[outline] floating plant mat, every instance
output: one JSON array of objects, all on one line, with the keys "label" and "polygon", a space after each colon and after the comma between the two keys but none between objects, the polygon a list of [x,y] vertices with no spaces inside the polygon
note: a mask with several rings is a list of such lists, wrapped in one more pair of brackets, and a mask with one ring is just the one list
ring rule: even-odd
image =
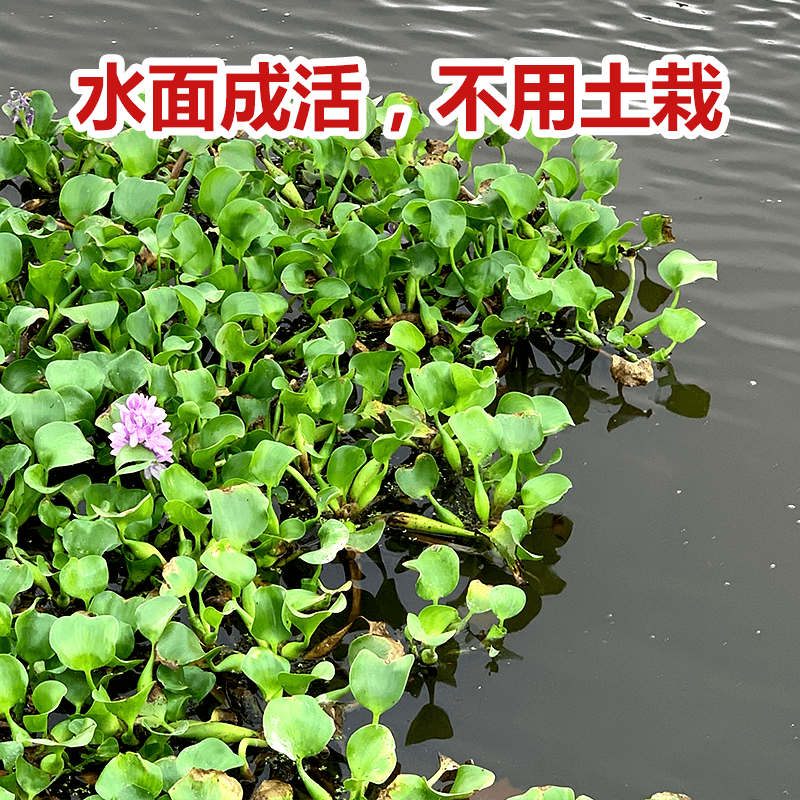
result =
[{"label": "floating plant mat", "polygon": [[[40,90],[6,107],[17,132],[0,140],[0,181],[20,195],[16,205],[0,197],[0,472],[3,482],[0,575],[0,799],[46,797],[217,799],[303,795],[461,800],[490,785],[495,776],[481,767],[445,762],[432,778],[399,773],[393,734],[380,720],[413,682],[449,668],[447,653],[467,636],[478,637],[493,658],[539,595],[520,587],[536,577],[545,594],[563,520],[547,512],[571,487],[544,440],[574,423],[566,406],[550,393],[513,391],[511,377],[539,353],[571,375],[599,350],[611,357],[619,385],[647,384],[654,368],[704,323],[678,303],[683,285],[716,274],[716,264],[674,248],[656,265],[662,284],[648,281],[651,317],[631,319],[641,250],[674,241],[665,215],[647,215],[637,236],[604,201],[619,179],[614,143],[583,136],[571,143],[571,158],[551,155],[558,140],[527,137],[542,159],[532,176],[507,163],[500,133],[485,140],[499,149],[497,163],[472,165],[473,141],[454,136],[447,144],[424,139],[427,118],[406,94],[370,104],[370,135],[364,139],[207,141],[185,136],[157,142],[129,129],[107,142],[90,139],[54,117],[50,96]],[[413,551],[403,566],[417,573],[418,612],[381,620],[359,584],[360,564],[377,563],[385,547]],[[411,105],[409,134],[389,146],[379,135],[385,109],[396,102]],[[371,722],[342,739],[342,716],[354,703],[372,713]],[[454,601],[467,558],[491,568],[493,584],[474,578]],[[574,798],[567,788],[534,788],[525,800]],[[330,584],[334,561],[345,567],[341,585]]]}]

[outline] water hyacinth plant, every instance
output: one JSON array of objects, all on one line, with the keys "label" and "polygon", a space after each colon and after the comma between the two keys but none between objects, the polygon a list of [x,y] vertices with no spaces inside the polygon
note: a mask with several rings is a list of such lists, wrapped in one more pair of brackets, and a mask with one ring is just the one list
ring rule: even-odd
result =
[{"label": "water hyacinth plant", "polygon": [[[0,138],[0,469],[3,478],[0,517],[0,798],[124,797],[221,800],[295,792],[319,800],[337,796],[463,800],[492,783],[493,774],[473,765],[446,764],[430,778],[402,773],[386,714],[413,687],[431,686],[455,666],[467,636],[485,645],[473,655],[494,664],[506,637],[534,615],[539,594],[559,591],[551,511],[572,484],[552,469],[562,454],[547,442],[576,421],[550,384],[528,393],[514,383],[538,354],[565,367],[602,351],[629,365],[663,362],[704,323],[678,302],[684,285],[716,274],[716,264],[673,249],[657,265],[663,285],[645,320],[633,300],[643,250],[673,241],[667,216],[645,216],[638,238],[604,201],[619,179],[614,143],[578,136],[565,156],[550,156],[558,142],[529,135],[539,165],[528,175],[506,161],[473,164],[478,142],[455,136],[447,143],[424,139],[427,120],[414,99],[398,94],[369,104],[369,133],[364,139],[207,141],[183,135],[159,142],[131,129],[107,141],[92,140],[56,116],[49,94],[37,90],[5,104],[16,133]],[[399,576],[411,601],[379,605],[360,568],[374,563],[384,575],[387,546],[409,552]],[[412,108],[410,132],[391,146],[380,139],[380,123],[395,102]],[[570,789],[531,788],[524,800],[575,798]],[[490,129],[487,144],[503,147]]]},{"label": "water hyacinth plant", "polygon": [[34,110],[30,103],[30,99],[22,94],[16,89],[12,89],[10,99],[3,107],[4,112],[8,115],[14,125],[25,125],[28,129],[32,126],[35,114]]},{"label": "water hyacinth plant", "polygon": [[133,449],[140,447],[144,448],[152,454],[153,461],[143,468],[144,477],[158,477],[164,469],[164,465],[173,461],[172,442],[166,435],[170,429],[170,423],[166,421],[166,412],[156,406],[157,398],[135,393],[129,396],[124,406],[117,404],[121,418],[120,422],[114,423],[110,438],[112,455],[119,455],[125,447]]}]

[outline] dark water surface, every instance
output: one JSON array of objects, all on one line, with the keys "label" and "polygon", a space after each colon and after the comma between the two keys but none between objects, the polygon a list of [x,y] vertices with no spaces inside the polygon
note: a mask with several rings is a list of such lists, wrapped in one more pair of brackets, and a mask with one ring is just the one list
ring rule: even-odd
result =
[{"label": "dark water surface", "polygon": [[[72,69],[96,67],[101,55],[118,52],[130,63],[152,56],[219,56],[239,66],[258,52],[312,57],[363,56],[374,96],[403,89],[428,104],[439,94],[430,77],[430,62],[437,57],[570,56],[596,68],[607,53],[625,54],[634,70],[669,52],[714,54],[729,69],[731,121],[725,138],[674,142],[655,137],[617,137],[622,165],[620,186],[612,196],[621,221],[657,211],[673,215],[677,246],[719,263],[721,281],[693,284],[682,295],[708,323],[691,342],[678,348],[673,364],[676,387],[652,385],[626,394],[628,402],[646,412],[621,425],[620,407],[609,402],[616,394],[603,359],[595,363],[586,388],[594,394],[583,423],[557,437],[566,454],[560,468],[575,484],[559,508],[574,526],[555,571],[565,586],[527,627],[507,638],[512,655],[498,660],[499,673],[491,674],[483,648],[461,653],[453,685],[437,684],[434,702],[449,714],[453,737],[410,744],[401,754],[404,771],[433,773],[437,748],[457,759],[471,758],[496,772],[509,794],[535,784],[566,784],[599,800],[639,800],[658,790],[682,791],[696,800],[771,800],[800,797],[800,472],[798,413],[800,394],[800,265],[797,260],[800,105],[800,3],[795,0],[631,3],[612,0],[561,2],[372,0],[368,2],[241,0],[206,2],[4,0],[0,6],[0,90],[47,88],[63,115],[75,101],[68,88]],[[418,698],[407,696],[387,719],[400,742],[429,697],[424,688]],[[413,596],[413,577],[400,570],[395,577],[402,597]],[[529,155],[520,146],[509,155],[523,167]],[[447,735],[446,727],[430,726],[426,735]],[[703,416],[703,391],[711,394],[710,410]]]}]

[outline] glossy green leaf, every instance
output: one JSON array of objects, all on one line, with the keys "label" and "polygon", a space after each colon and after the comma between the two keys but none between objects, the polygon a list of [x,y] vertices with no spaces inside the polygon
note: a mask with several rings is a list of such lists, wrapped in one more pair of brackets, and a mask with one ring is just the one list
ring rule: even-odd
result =
[{"label": "glossy green leaf", "polygon": [[457,586],[460,574],[460,564],[457,553],[450,547],[446,545],[432,545],[425,549],[418,558],[407,561],[403,564],[407,568],[417,571],[419,575],[415,589],[419,597],[436,603],[440,598],[445,597],[453,592]]},{"label": "glossy green leaf", "polygon": [[291,633],[288,621],[285,614],[284,607],[287,592],[285,588],[276,584],[258,587],[252,595],[250,601],[252,605],[252,622],[250,629],[253,636],[258,640],[267,642],[272,649],[277,652],[278,647],[290,637]]},{"label": "glossy green leaf", "polygon": [[254,239],[268,232],[277,230],[274,220],[264,206],[256,201],[243,198],[237,198],[227,203],[220,213],[217,222],[224,246],[237,258],[241,258],[250,246]]},{"label": "glossy green leaf", "polygon": [[663,334],[675,342],[684,342],[691,338],[705,323],[696,313],[686,308],[667,308],[660,314],[659,326]]},{"label": "glossy green leaf", "polygon": [[371,783],[380,784],[387,780],[393,772],[397,762],[394,739],[390,730],[381,724],[373,724],[361,727],[352,733],[348,740],[346,752],[349,769],[353,780],[362,783]]},{"label": "glossy green leaf", "polygon": [[223,772],[237,768],[244,765],[244,760],[233,752],[228,745],[216,738],[211,737],[203,740],[182,750],[178,755],[176,765],[179,772],[184,774],[193,768],[205,770],[215,769]]},{"label": "glossy green leaf", "polygon": [[319,753],[329,742],[334,732],[334,722],[320,707],[314,699],[304,695],[290,697],[276,698],[268,703],[264,713],[263,722],[264,735],[270,747],[291,759],[297,761]]},{"label": "glossy green leaf", "polygon": [[14,630],[17,638],[16,655],[30,665],[49,659],[54,653],[49,640],[50,630],[56,618],[52,615],[39,611],[33,606],[16,616]]},{"label": "glossy green leaf", "polygon": [[142,758],[138,753],[130,752],[115,756],[103,769],[95,785],[95,791],[104,800],[143,800],[157,797],[161,792],[163,784],[161,772],[157,766]]},{"label": "glossy green leaf", "polygon": [[[21,272],[23,263],[22,256],[22,244],[19,238],[15,234],[8,232],[0,232],[0,283],[4,284],[16,278]],[[0,146],[2,146],[2,141],[0,141]]]},{"label": "glossy green leaf", "polygon": [[273,488],[278,485],[289,465],[300,455],[300,451],[292,447],[270,440],[264,440],[257,445],[251,461],[250,468],[253,474],[268,487]]},{"label": "glossy green leaf", "polygon": [[138,177],[129,177],[120,181],[114,192],[112,212],[131,224],[136,225],[144,220],[155,217],[158,206],[163,198],[172,196],[173,192],[163,183]]},{"label": "glossy green leaf", "polygon": [[153,645],[160,639],[167,625],[172,618],[183,605],[176,597],[165,594],[150,598],[141,603],[135,611],[135,621],[138,629]]},{"label": "glossy green leaf", "polygon": [[27,564],[8,559],[0,559],[0,601],[8,605],[12,604],[17,594],[27,590],[33,584],[33,576]]},{"label": "glossy green leaf", "polygon": [[85,438],[78,427],[72,422],[53,421],[46,424],[37,430],[34,436],[34,450],[41,464],[48,470],[58,467],[71,466],[94,458],[94,451],[92,446]]},{"label": "glossy green leaf", "polygon": [[109,578],[108,566],[104,558],[100,555],[88,555],[81,558],[71,557],[59,573],[59,583],[63,591],[70,596],[80,598],[87,607],[93,597],[106,589]]},{"label": "glossy green leaf", "polygon": [[185,625],[179,622],[168,622],[156,645],[157,656],[165,663],[181,666],[205,658],[205,652],[195,634]]},{"label": "glossy green leaf", "polygon": [[255,561],[248,556],[234,548],[229,540],[214,540],[203,552],[200,557],[201,564],[217,576],[240,589],[247,585],[255,577],[257,569]]},{"label": "glossy green leaf", "polygon": [[26,670],[18,660],[9,654],[0,654],[0,714],[6,714],[16,705],[25,700],[28,683],[28,676]]},{"label": "glossy green leaf", "polygon": [[412,468],[398,468],[394,475],[400,489],[411,498],[420,499],[426,496],[435,488],[439,481],[440,474],[434,458],[429,454],[422,454],[418,455]]},{"label": "glossy green leaf", "polygon": [[668,286],[675,289],[705,277],[717,279],[717,261],[701,261],[688,252],[681,250],[673,250],[662,259],[658,266],[659,274]]},{"label": "glossy green leaf", "polygon": [[133,129],[125,129],[111,140],[111,147],[121,158],[123,169],[131,176],[140,177],[153,171],[158,163],[158,152],[159,140],[149,137],[147,132]]},{"label": "glossy green leaf", "polygon": [[450,606],[444,605],[429,605],[422,609],[417,616],[411,612],[407,616],[407,634],[431,648],[436,648],[454,637],[460,623],[458,611]]},{"label": "glossy green leaf", "polygon": [[94,331],[105,331],[110,327],[116,318],[120,307],[118,301],[110,300],[65,308],[60,306],[59,311],[74,323],[85,323]]},{"label": "glossy green leaf", "polygon": [[81,174],[70,178],[63,186],[59,195],[59,205],[65,219],[74,226],[83,218],[91,215],[105,206],[114,190],[115,186],[113,181],[93,174]]},{"label": "glossy green leaf", "polygon": [[283,692],[283,687],[278,677],[280,674],[290,672],[290,661],[278,655],[270,649],[261,647],[250,648],[241,664],[241,671],[257,685],[265,700],[269,701],[282,696]]},{"label": "glossy green leaf", "polygon": [[525,606],[526,602],[526,597],[524,592],[520,587],[506,584],[491,587],[488,597],[492,612],[499,618],[501,626],[505,620],[515,616],[521,612]]},{"label": "glossy green leaf", "polygon": [[116,618],[108,616],[89,617],[76,613],[69,616],[57,618],[50,629],[50,643],[62,663],[69,668],[81,672],[97,669],[110,663],[115,656],[116,644],[119,634],[119,624]]},{"label": "glossy green leaf", "polygon": [[455,414],[450,418],[450,424],[455,435],[470,453],[470,457],[479,461],[493,454],[499,446],[501,435],[501,431],[496,420],[479,407],[475,406]]},{"label": "glossy green leaf", "polygon": [[191,459],[193,465],[204,469],[212,469],[218,453],[224,448],[241,438],[245,433],[245,429],[242,419],[232,414],[222,414],[206,422],[194,443],[194,450]]},{"label": "glossy green leaf", "polygon": [[502,196],[512,218],[516,221],[524,218],[533,211],[542,199],[542,194],[534,178],[522,173],[514,173],[494,179],[490,188]]},{"label": "glossy green leaf", "polygon": [[415,656],[408,654],[396,660],[387,662],[368,650],[361,650],[355,657],[351,665],[350,674],[350,687],[356,700],[373,713],[373,722],[377,722],[379,716],[398,702],[404,691]]},{"label": "glossy green leaf", "polygon": [[349,533],[348,529],[340,520],[328,519],[319,527],[320,549],[301,555],[300,559],[308,563],[317,565],[331,562],[348,542]]},{"label": "glossy green leaf", "polygon": [[452,199],[438,199],[430,202],[428,206],[431,218],[430,225],[430,243],[437,247],[452,248],[458,244],[466,229],[466,214],[462,206]]}]

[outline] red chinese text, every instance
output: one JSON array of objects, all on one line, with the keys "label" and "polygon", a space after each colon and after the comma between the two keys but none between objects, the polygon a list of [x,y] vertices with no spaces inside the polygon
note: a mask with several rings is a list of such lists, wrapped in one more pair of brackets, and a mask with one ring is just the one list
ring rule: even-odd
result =
[{"label": "red chinese text", "polygon": [[241,130],[256,138],[263,136],[284,137],[290,135],[317,138],[340,135],[356,138],[366,135],[366,104],[369,87],[363,58],[307,59],[299,57],[290,62],[283,56],[258,55],[253,58],[249,67],[228,67],[221,59],[183,58],[150,58],[125,70],[124,60],[115,54],[102,57],[99,69],[76,70],[72,74],[71,87],[82,99],[70,111],[70,119],[74,127],[97,137],[112,137],[126,125],[146,132],[155,139],[171,135],[198,135],[206,138],[233,137]]}]

